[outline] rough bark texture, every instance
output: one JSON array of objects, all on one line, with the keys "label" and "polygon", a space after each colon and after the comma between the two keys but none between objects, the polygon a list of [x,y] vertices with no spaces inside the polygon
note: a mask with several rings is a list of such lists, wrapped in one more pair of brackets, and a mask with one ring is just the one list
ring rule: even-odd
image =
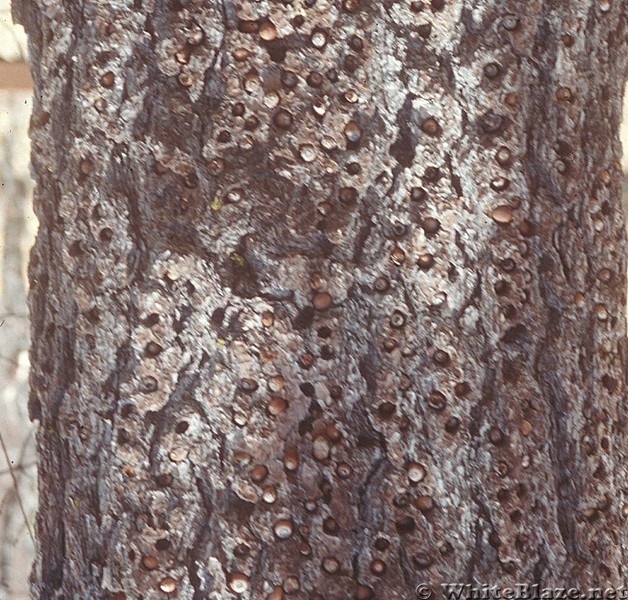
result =
[{"label": "rough bark texture", "polygon": [[355,0],[107,2],[31,0],[14,8],[29,34],[36,102],[32,122],[37,215],[42,223],[30,266],[33,338],[31,415],[39,421],[40,482],[39,553],[32,581],[36,598],[283,598],[412,598],[417,583],[532,583],[581,586],[621,584],[628,574],[625,375],[622,371],[626,272],[617,133],[627,56],[625,3],[606,0],[441,0],[404,2]]}]

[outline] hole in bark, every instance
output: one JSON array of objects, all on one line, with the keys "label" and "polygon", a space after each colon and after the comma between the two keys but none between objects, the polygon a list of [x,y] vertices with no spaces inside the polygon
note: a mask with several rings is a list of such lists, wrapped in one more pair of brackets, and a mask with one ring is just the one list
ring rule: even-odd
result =
[{"label": "hole in bark", "polygon": [[126,419],[127,418],[132,415],[135,411],[135,406],[131,403],[127,403],[122,406],[121,411],[121,417]]},{"label": "hole in bark", "polygon": [[320,349],[320,355],[322,359],[326,360],[330,360],[334,358],[335,356],[335,351],[332,346],[327,345],[323,345]]},{"label": "hole in bark", "polygon": [[409,498],[408,494],[404,493],[396,495],[393,499],[393,505],[398,508],[404,508],[408,506],[409,502]]},{"label": "hole in bark", "polygon": [[350,48],[355,51],[358,52],[362,51],[364,47],[364,44],[363,39],[356,35],[352,35],[349,39],[348,43]]},{"label": "hole in bark", "polygon": [[600,566],[600,574],[603,579],[610,579],[612,574],[610,568],[606,565],[602,563]]},{"label": "hole in bark", "polygon": [[510,186],[510,182],[507,178],[501,177],[497,177],[492,180],[490,184],[491,189],[498,192],[505,191]]},{"label": "hole in bark", "polygon": [[510,498],[510,491],[506,488],[501,488],[497,493],[497,498],[500,502],[504,503],[508,501]]},{"label": "hole in bark", "polygon": [[394,338],[386,338],[383,343],[383,349],[388,353],[392,352],[394,350],[399,346],[398,341]]},{"label": "hole in bark", "polygon": [[426,119],[422,122],[421,127],[422,131],[427,134],[433,136],[437,136],[442,131],[438,123],[435,118],[429,117],[431,118]]},{"label": "hole in bark", "polygon": [[185,433],[188,429],[189,428],[189,424],[187,421],[183,420],[176,424],[175,430],[177,434],[181,434]]},{"label": "hole in bark", "polygon": [[325,339],[329,338],[331,336],[332,332],[331,328],[327,326],[323,326],[318,329],[317,333],[318,337]]},{"label": "hole in bark", "polygon": [[378,406],[377,411],[379,418],[387,419],[393,416],[396,410],[396,406],[393,402],[385,401]]},{"label": "hole in bark", "polygon": [[385,538],[380,537],[375,541],[374,546],[377,550],[381,551],[385,551],[389,548],[390,544],[390,542]]},{"label": "hole in bark", "polygon": [[331,384],[333,385],[328,386],[330,397],[335,400],[340,400],[343,396],[343,392],[342,387],[336,384]]},{"label": "hole in bark", "polygon": [[489,79],[494,79],[498,77],[501,73],[501,65],[496,62],[492,62],[485,65],[483,71],[485,76]]},{"label": "hole in bark", "polygon": [[361,173],[362,169],[359,163],[353,162],[346,164],[346,171],[351,175],[357,175]]},{"label": "hole in bark", "polygon": [[424,23],[417,26],[417,32],[421,38],[426,39],[431,35],[432,27],[431,23]]},{"label": "hole in bark", "polygon": [[488,112],[484,114],[480,120],[480,124],[481,128],[485,133],[490,134],[495,134],[502,130],[505,124],[505,120],[503,116],[497,114],[492,111],[488,111]]},{"label": "hole in bark", "polygon": [[158,487],[162,488],[170,486],[173,480],[173,478],[171,474],[167,473],[163,473],[158,475],[155,479],[156,483]]},{"label": "hole in bark", "polygon": [[414,202],[422,202],[427,201],[428,195],[425,189],[421,187],[412,187],[410,191],[410,200]]},{"label": "hole in bark", "polygon": [[377,559],[372,561],[370,565],[370,569],[373,574],[377,576],[383,576],[387,569],[386,563],[379,559]]},{"label": "hole in bark", "polygon": [[513,31],[519,28],[520,24],[520,17],[515,14],[506,14],[502,19],[502,27],[508,31]]},{"label": "hole in bark", "polygon": [[258,484],[263,482],[267,477],[269,472],[267,467],[264,465],[257,465],[252,468],[251,474],[251,479],[254,483]]},{"label": "hole in bark", "polygon": [[516,318],[517,314],[517,311],[514,305],[510,304],[509,304],[504,307],[503,312],[504,317],[508,319],[512,319]]},{"label": "hole in bark", "polygon": [[607,374],[606,374],[602,376],[601,380],[603,385],[608,391],[612,393],[613,392],[617,389],[617,380]]},{"label": "hole in bark", "polygon": [[273,62],[280,63],[284,61],[288,50],[289,49],[286,43],[283,39],[275,39],[264,44],[269,56]]},{"label": "hole in bark", "polygon": [[171,542],[166,538],[159,538],[155,543],[155,548],[160,551],[165,551],[170,549],[171,547]]},{"label": "hole in bark", "polygon": [[358,192],[355,187],[346,186],[339,189],[339,198],[343,203],[347,203],[351,204],[355,203],[358,199]]},{"label": "hole in bark", "polygon": [[434,265],[434,255],[430,254],[423,254],[418,258],[417,265],[424,271],[429,271]]},{"label": "hole in bark", "polygon": [[448,353],[441,349],[435,351],[433,358],[434,363],[440,366],[446,366],[450,364],[450,357]]},{"label": "hole in bark", "polygon": [[275,523],[273,527],[273,531],[275,535],[278,539],[284,540],[289,538],[292,536],[294,529],[293,524],[290,520],[286,519],[281,519]]},{"label": "hole in bark", "polygon": [[268,504],[273,504],[277,499],[277,493],[275,488],[271,486],[266,486],[263,491],[262,496],[263,501]]},{"label": "hole in bark", "polygon": [[314,308],[311,306],[306,306],[301,310],[295,318],[293,322],[293,327],[298,330],[300,330],[310,326],[313,321],[315,312]]},{"label": "hole in bark", "polygon": [[391,327],[398,329],[403,327],[406,322],[406,316],[400,310],[395,310],[392,315],[390,319],[390,323]]},{"label": "hole in bark", "polygon": [[505,437],[502,431],[498,427],[494,426],[489,429],[487,436],[488,440],[493,444],[497,446],[503,445],[505,441]]},{"label": "hole in bark", "polygon": [[159,586],[160,590],[166,593],[170,594],[176,592],[176,581],[171,577],[164,577],[160,582]]},{"label": "hole in bark", "polygon": [[375,597],[373,589],[369,586],[363,585],[359,585],[354,596],[355,600],[371,600]]},{"label": "hole in bark", "polygon": [[353,471],[352,467],[348,463],[342,462],[337,465],[336,470],[336,474],[342,479],[346,479],[350,477]]},{"label": "hole in bark", "polygon": [[470,391],[470,386],[468,382],[464,381],[462,382],[457,382],[454,388],[455,395],[459,397],[463,397],[467,395]]},{"label": "hole in bark", "polygon": [[113,230],[109,228],[105,227],[107,228],[104,228],[100,231],[99,236],[100,240],[104,243],[108,243],[113,237]]},{"label": "hole in bark", "polygon": [[446,403],[446,398],[444,394],[437,390],[433,390],[428,397],[427,403],[430,408],[436,411],[441,411],[445,409]]},{"label": "hole in bark", "polygon": [[427,476],[427,472],[426,468],[422,465],[418,463],[412,463],[407,467],[408,475],[408,479],[413,483],[418,483],[423,480]]},{"label": "hole in bark", "polygon": [[246,557],[250,554],[251,550],[250,546],[244,543],[241,543],[236,546],[234,550],[234,556],[237,558],[242,558]]},{"label": "hole in bark", "polygon": [[436,183],[440,179],[441,175],[440,169],[434,166],[429,166],[425,169],[423,177],[424,181],[432,183]]},{"label": "hole in bark", "polygon": [[507,281],[503,280],[498,280],[494,285],[494,289],[496,294],[501,296],[506,295],[510,292],[510,285]]},{"label": "hole in bark", "polygon": [[142,564],[143,568],[150,571],[158,568],[159,564],[158,560],[155,556],[147,555],[142,558]]},{"label": "hole in bark", "polygon": [[516,523],[520,521],[522,517],[522,513],[520,510],[516,509],[517,510],[512,511],[509,516],[512,522]]},{"label": "hole in bark", "polygon": [[519,379],[519,370],[516,363],[506,358],[505,357],[502,367],[502,376],[506,382],[511,383],[516,383]]},{"label": "hole in bark", "polygon": [[300,390],[301,390],[304,395],[311,398],[314,397],[315,393],[315,389],[313,385],[309,382],[304,382],[299,385]]},{"label": "hole in bark", "polygon": [[331,295],[327,292],[318,292],[313,296],[312,303],[314,307],[317,311],[325,311],[332,307],[333,303],[333,299]]},{"label": "hole in bark", "polygon": [[311,368],[313,364],[315,359],[313,355],[311,353],[307,352],[300,356],[299,360],[299,364],[302,368],[307,369]]},{"label": "hole in bark", "polygon": [[79,240],[73,242],[70,246],[68,250],[69,255],[73,257],[77,257],[83,255],[84,253],[83,249],[82,248],[82,242]]},{"label": "hole in bark", "polygon": [[158,389],[158,383],[157,379],[151,376],[148,376],[142,379],[141,390],[146,393],[152,393]]},{"label": "hole in bark", "polygon": [[254,379],[250,378],[243,378],[240,382],[240,388],[247,394],[255,392],[259,386],[258,382]]},{"label": "hole in bark", "polygon": [[413,556],[412,562],[415,567],[419,570],[423,570],[427,569],[432,565],[433,559],[429,553],[425,552],[419,552]]},{"label": "hole in bark", "polygon": [[461,424],[460,419],[454,416],[450,416],[447,420],[445,424],[445,429],[449,434],[453,434],[457,432]]},{"label": "hole in bark", "polygon": [[395,521],[395,528],[400,535],[405,535],[414,531],[416,527],[414,520],[410,515],[404,515]]},{"label": "hole in bark", "polygon": [[439,231],[440,227],[440,222],[436,218],[432,217],[428,217],[423,220],[421,225],[426,235],[430,236],[435,234]]},{"label": "hole in bark", "polygon": [[100,320],[100,315],[97,307],[95,307],[84,313],[85,318],[93,325],[99,324]]},{"label": "hole in bark", "polygon": [[359,67],[360,63],[359,57],[353,54],[349,54],[344,58],[343,64],[344,70],[348,73],[352,73]]},{"label": "hole in bark", "polygon": [[145,355],[149,358],[154,358],[160,354],[163,350],[162,346],[155,342],[149,342],[145,349]]},{"label": "hole in bark", "polygon": [[158,323],[159,323],[160,318],[159,314],[155,313],[151,314],[141,321],[143,326],[151,328],[152,327]]},{"label": "hole in bark", "polygon": [[420,495],[415,498],[414,503],[415,507],[423,513],[427,513],[431,511],[435,508],[435,503],[432,497],[428,495]]},{"label": "hole in bark", "polygon": [[320,49],[326,45],[327,41],[327,37],[324,31],[319,29],[315,29],[311,35],[310,40],[312,44],[315,48]]},{"label": "hole in bark", "polygon": [[391,253],[391,260],[396,266],[400,266],[404,264],[405,260],[405,253],[403,249],[396,247]]},{"label": "hole in bark", "polygon": [[117,443],[121,445],[126,445],[130,440],[130,438],[128,432],[124,429],[120,429],[118,432],[117,439]]},{"label": "hole in bark", "polygon": [[354,121],[350,121],[345,127],[344,134],[348,144],[353,146],[357,145],[360,141],[362,136],[362,131],[359,125]]},{"label": "hole in bark", "polygon": [[283,463],[286,470],[290,471],[294,471],[298,468],[299,462],[299,458],[297,449],[293,447],[290,447],[285,450],[283,459]]},{"label": "hole in bark", "polygon": [[388,290],[390,286],[388,278],[382,276],[375,279],[373,286],[374,290],[378,292],[382,293]]},{"label": "hole in bark", "polygon": [[280,78],[282,83],[286,88],[291,89],[295,88],[298,84],[298,77],[295,72],[284,70],[281,73]]},{"label": "hole in bark", "polygon": [[339,531],[339,527],[336,521],[333,517],[327,517],[323,522],[323,531],[328,535],[332,536],[336,536]]},{"label": "hole in bark", "polygon": [[282,413],[286,410],[288,405],[287,401],[283,398],[276,396],[269,401],[267,409],[269,414],[272,416],[276,416]]}]

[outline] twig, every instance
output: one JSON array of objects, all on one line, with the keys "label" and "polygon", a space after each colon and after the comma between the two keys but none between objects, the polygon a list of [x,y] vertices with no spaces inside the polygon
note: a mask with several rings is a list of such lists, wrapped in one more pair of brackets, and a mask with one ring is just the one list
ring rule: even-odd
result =
[{"label": "twig", "polygon": [[[37,461],[35,461],[23,464],[19,464],[13,467],[14,472],[15,471],[25,471],[28,469],[37,465]],[[3,469],[5,470],[0,470],[0,476],[3,476],[9,473],[10,473],[10,469]]]},{"label": "twig", "polygon": [[2,448],[13,483],[15,491],[18,501],[25,523],[29,535],[34,542],[35,540],[25,509],[18,486],[18,482],[11,464],[11,461],[1,431],[0,433],[0,444]]}]

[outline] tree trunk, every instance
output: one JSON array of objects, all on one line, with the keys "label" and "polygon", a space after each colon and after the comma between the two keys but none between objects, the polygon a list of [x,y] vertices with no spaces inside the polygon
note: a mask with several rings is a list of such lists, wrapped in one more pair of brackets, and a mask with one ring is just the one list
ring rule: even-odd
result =
[{"label": "tree trunk", "polygon": [[493,0],[251,2],[180,0],[118,3],[32,0],[13,9],[28,32],[36,99],[31,129],[39,232],[30,265],[32,328],[31,417],[40,420],[39,552],[32,585],[37,598],[251,598],[398,599],[415,597],[416,585],[531,583],[588,587],[622,584],[628,575],[625,372],[625,235],[621,208],[618,128],[628,52],[625,5],[607,0],[509,2]]}]

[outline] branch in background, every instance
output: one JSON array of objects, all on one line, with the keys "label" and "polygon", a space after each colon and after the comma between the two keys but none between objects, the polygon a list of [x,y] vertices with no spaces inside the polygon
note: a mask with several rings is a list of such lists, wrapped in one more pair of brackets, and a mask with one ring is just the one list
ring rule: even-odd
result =
[{"label": "branch in background", "polygon": [[7,469],[0,470],[0,476],[6,475],[6,474],[10,473],[11,469],[15,472],[25,471],[32,467],[36,466],[37,462],[33,460],[32,462],[26,463],[21,465],[19,464]]},{"label": "branch in background", "polygon": [[16,495],[25,524],[30,537],[34,541],[34,536],[26,514],[25,508],[19,491],[17,478],[14,471],[1,431],[0,433],[0,444],[7,463],[8,469],[12,479]]}]

